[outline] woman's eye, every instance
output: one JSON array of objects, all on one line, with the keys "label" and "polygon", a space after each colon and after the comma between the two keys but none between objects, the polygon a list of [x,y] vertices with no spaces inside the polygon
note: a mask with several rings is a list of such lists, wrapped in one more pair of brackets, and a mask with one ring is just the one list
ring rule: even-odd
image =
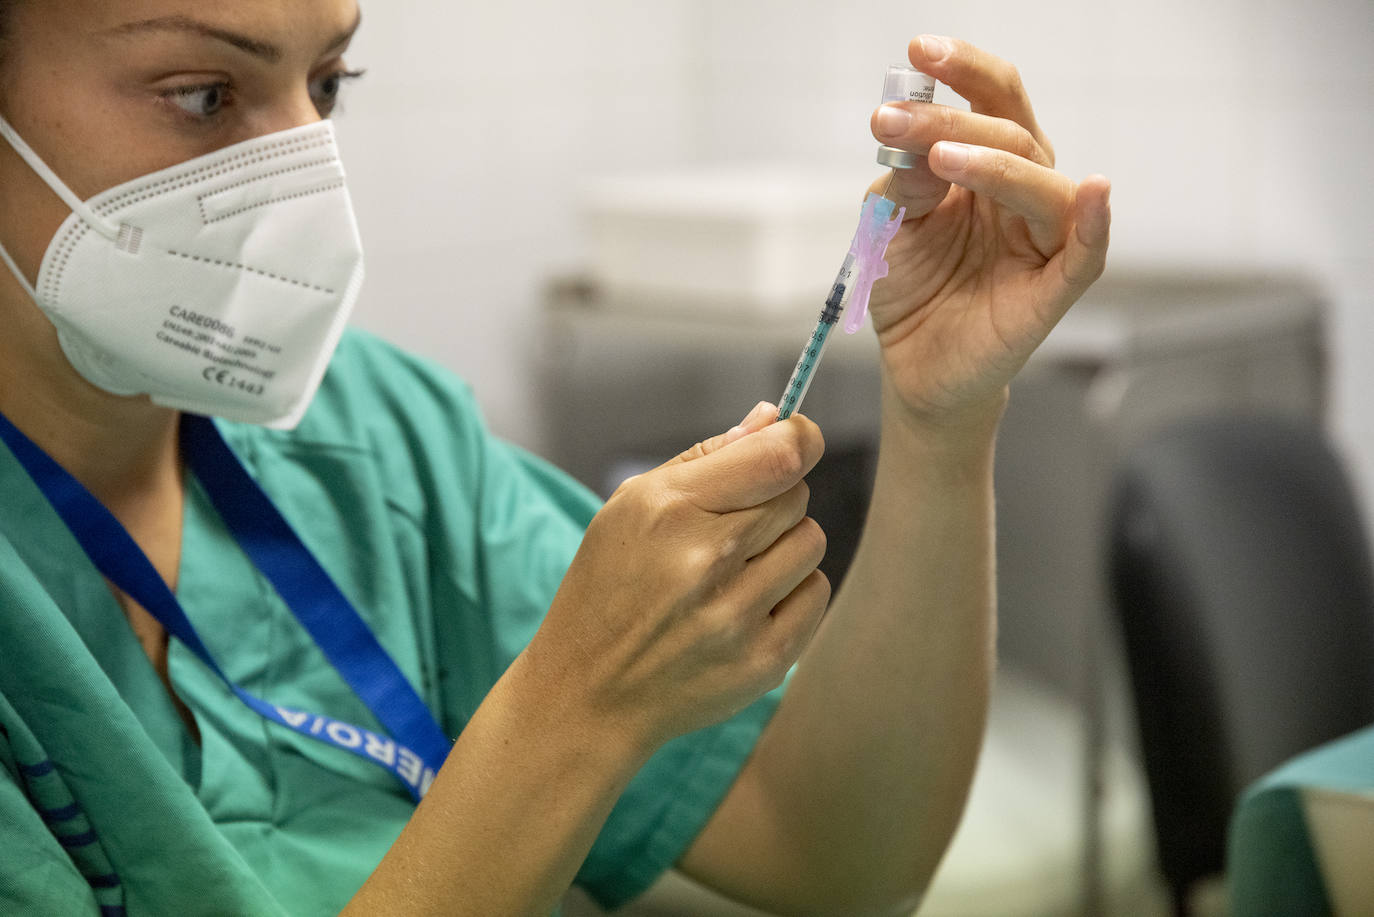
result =
[{"label": "woman's eye", "polygon": [[327,117],[334,109],[341,93],[344,82],[362,77],[364,71],[359,70],[355,71],[341,70],[329,73],[311,82],[310,89],[311,97],[318,111],[322,117]]},{"label": "woman's eye", "polygon": [[199,118],[208,118],[219,113],[228,99],[229,89],[222,81],[208,87],[191,87],[174,91],[170,97],[173,103],[187,114],[193,114]]},{"label": "woman's eye", "polygon": [[168,94],[169,100],[188,114],[198,118],[209,118],[218,113],[228,101],[228,88],[226,84],[221,83],[204,86],[177,89]]}]

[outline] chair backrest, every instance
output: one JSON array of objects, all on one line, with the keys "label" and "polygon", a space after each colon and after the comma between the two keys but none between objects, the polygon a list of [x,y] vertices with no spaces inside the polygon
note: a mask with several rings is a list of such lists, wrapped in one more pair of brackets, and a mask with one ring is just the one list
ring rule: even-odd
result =
[{"label": "chair backrest", "polygon": [[1275,418],[1231,417],[1190,420],[1169,428],[1125,456],[1114,493],[1110,564],[1113,596],[1122,627],[1154,813],[1161,868],[1180,901],[1195,879],[1223,871],[1227,821],[1239,793],[1254,780],[1294,754],[1374,721],[1374,585],[1370,554],[1352,488],[1320,431]]}]

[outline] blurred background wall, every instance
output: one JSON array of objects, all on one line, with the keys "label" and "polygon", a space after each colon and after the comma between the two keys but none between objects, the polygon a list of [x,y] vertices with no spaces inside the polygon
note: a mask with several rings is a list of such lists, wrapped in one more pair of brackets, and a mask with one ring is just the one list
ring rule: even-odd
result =
[{"label": "blurred background wall", "polygon": [[[1190,0],[937,3],[795,0],[529,0],[524,4],[364,3],[365,24],[349,62],[369,69],[346,101],[339,125],[369,256],[369,278],[356,322],[447,364],[473,383],[496,431],[540,449],[531,368],[543,283],[550,274],[576,270],[586,254],[577,219],[577,191],[588,177],[629,169],[735,162],[788,162],[854,169],[856,193],[877,173],[868,122],[886,63],[903,60],[907,39],[923,31],[962,36],[1018,64],[1066,174],[1107,173],[1114,181],[1113,267],[1276,267],[1297,269],[1320,282],[1331,302],[1332,428],[1367,500],[1374,492],[1374,363],[1364,355],[1374,338],[1374,257],[1369,253],[1374,210],[1374,55],[1374,5],[1364,0],[1225,0],[1199,5]],[[772,391],[740,393],[742,410]],[[943,87],[937,101],[958,103]]]}]

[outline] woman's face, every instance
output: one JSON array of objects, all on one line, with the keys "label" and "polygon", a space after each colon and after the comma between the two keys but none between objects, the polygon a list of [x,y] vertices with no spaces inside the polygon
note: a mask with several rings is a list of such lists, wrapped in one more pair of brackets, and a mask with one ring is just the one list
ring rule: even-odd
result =
[{"label": "woman's face", "polygon": [[[83,199],[117,184],[246,139],[328,117],[341,83],[349,77],[343,56],[360,19],[357,0],[20,0],[14,5],[0,69],[0,112],[59,177]],[[70,212],[4,142],[0,143],[0,238],[32,280],[51,237]],[[0,269],[0,284],[14,281]]]}]

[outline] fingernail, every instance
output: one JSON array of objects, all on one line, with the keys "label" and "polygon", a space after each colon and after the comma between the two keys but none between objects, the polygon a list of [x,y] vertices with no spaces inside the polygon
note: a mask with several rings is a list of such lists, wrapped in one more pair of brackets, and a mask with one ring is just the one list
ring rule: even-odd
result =
[{"label": "fingernail", "polygon": [[742,422],[745,427],[749,427],[776,415],[777,408],[770,403],[761,401],[755,406]]},{"label": "fingernail", "polygon": [[750,433],[769,412],[771,408],[766,402],[759,402],[750,411],[737,425],[727,430],[724,436],[724,442],[728,444],[737,440]]},{"label": "fingernail", "polygon": [[930,61],[934,62],[942,60],[949,55],[952,50],[952,46],[948,39],[940,36],[930,35],[921,35],[919,39],[923,55]]},{"label": "fingernail", "polygon": [[970,149],[966,144],[948,141],[941,141],[939,151],[940,163],[943,168],[952,171],[961,170],[967,166],[970,158]]},{"label": "fingernail", "polygon": [[912,119],[911,113],[904,109],[893,105],[882,105],[877,113],[876,124],[878,133],[885,137],[900,137],[907,131]]}]

